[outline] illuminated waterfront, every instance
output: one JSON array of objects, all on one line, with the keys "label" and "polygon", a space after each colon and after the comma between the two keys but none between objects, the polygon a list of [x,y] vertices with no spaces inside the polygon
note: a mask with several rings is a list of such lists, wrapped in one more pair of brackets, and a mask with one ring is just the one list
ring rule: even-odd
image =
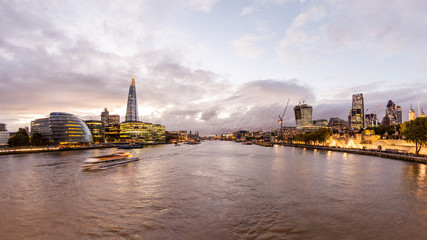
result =
[{"label": "illuminated waterfront", "polygon": [[207,142],[197,145],[161,145],[134,150],[143,156],[142,160],[125,166],[94,172],[82,172],[79,165],[87,157],[114,151],[110,149],[9,155],[0,157],[0,211],[0,239],[82,239],[104,238],[145,239],[251,239],[258,238],[303,239],[423,239],[427,233],[427,165],[375,157],[336,152],[286,147],[267,148],[254,145],[249,146],[228,142]]}]

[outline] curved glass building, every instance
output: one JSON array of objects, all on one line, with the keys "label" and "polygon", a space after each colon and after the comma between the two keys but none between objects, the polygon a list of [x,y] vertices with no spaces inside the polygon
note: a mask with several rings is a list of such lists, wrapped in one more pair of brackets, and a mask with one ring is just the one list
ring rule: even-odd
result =
[{"label": "curved glass building", "polygon": [[90,131],[86,124],[81,120],[77,117],[71,114],[62,112],[51,112],[49,119],[49,124],[51,131],[53,140],[55,144],[66,145],[86,144],[92,142],[92,136]]}]

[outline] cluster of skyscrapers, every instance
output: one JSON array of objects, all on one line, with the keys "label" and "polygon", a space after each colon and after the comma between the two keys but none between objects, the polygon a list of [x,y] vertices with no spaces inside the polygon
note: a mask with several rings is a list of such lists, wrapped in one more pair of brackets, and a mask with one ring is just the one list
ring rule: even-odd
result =
[{"label": "cluster of skyscrapers", "polygon": [[[402,108],[394,103],[392,100],[389,100],[385,108],[385,115],[380,123],[376,114],[381,110],[381,104],[378,105],[374,112],[365,114],[365,107],[364,98],[362,93],[357,94],[353,94],[352,98],[352,102],[348,117],[348,121],[333,117],[328,122],[325,120],[312,120],[312,116],[313,108],[304,102],[294,107],[296,124],[296,128],[302,130],[309,130],[327,126],[332,128],[334,132],[353,131],[359,131],[360,129],[364,129],[368,127],[375,127],[381,125],[389,126],[390,125],[397,125],[402,123]],[[415,112],[411,107],[409,114],[409,120],[415,119]],[[425,115],[421,107],[421,110],[419,116],[424,117]]]},{"label": "cluster of skyscrapers", "polygon": [[136,142],[141,143],[164,143],[165,139],[165,126],[158,124],[153,124],[140,121],[138,117],[135,81],[134,76],[130,84],[125,122],[120,123],[120,115],[110,115],[106,107],[101,114],[101,120],[88,120],[84,122],[72,114],[60,112],[52,112],[48,118],[37,119],[31,122],[31,133],[40,133],[43,138],[49,139],[50,143],[57,145],[85,145],[91,143],[132,143]]}]

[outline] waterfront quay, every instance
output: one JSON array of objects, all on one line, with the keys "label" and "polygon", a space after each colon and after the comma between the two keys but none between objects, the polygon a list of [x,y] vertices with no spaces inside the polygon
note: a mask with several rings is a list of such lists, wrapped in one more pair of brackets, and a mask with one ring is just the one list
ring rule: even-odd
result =
[{"label": "waterfront quay", "polygon": [[[101,144],[89,146],[77,147],[68,147],[54,146],[34,147],[30,146],[26,147],[18,147],[0,148],[0,155],[14,154],[31,153],[45,152],[60,151],[86,150],[94,149],[115,148],[116,148],[124,144],[129,144],[127,143],[115,143],[113,144]],[[140,143],[141,145],[148,146],[161,144],[165,144],[163,143]]]},{"label": "waterfront quay", "polygon": [[403,153],[397,153],[382,151],[367,150],[361,149],[341,148],[325,146],[314,145],[298,144],[292,144],[284,143],[282,144],[278,144],[280,145],[294,147],[298,147],[312,149],[317,149],[330,151],[345,152],[355,154],[367,155],[387,158],[414,162],[427,164],[427,156],[423,155],[418,155]]}]

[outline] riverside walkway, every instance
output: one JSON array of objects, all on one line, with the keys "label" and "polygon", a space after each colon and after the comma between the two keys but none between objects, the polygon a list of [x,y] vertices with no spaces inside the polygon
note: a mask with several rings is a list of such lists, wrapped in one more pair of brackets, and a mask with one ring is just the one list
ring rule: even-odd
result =
[{"label": "riverside walkway", "polygon": [[324,146],[309,145],[301,144],[279,144],[284,146],[299,147],[311,149],[317,149],[333,151],[344,152],[356,154],[367,155],[382,157],[401,160],[414,162],[427,164],[427,156],[423,155],[419,155],[400,153],[394,153],[382,151],[375,151],[359,149],[340,148]]}]

